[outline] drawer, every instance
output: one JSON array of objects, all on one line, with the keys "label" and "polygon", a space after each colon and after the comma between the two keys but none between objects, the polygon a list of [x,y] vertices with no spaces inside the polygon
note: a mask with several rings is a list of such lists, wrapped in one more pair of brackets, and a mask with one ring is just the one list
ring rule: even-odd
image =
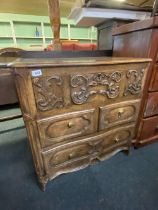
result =
[{"label": "drawer", "polygon": [[158,113],[158,92],[152,92],[154,93],[149,93],[148,96],[146,107],[144,114],[144,117],[149,117],[155,115],[157,115]]},{"label": "drawer", "polygon": [[73,138],[89,134],[96,132],[97,128],[96,112],[94,108],[90,110],[81,111],[77,112],[73,112],[44,119],[40,121],[37,122],[38,126],[41,144],[42,146],[43,147],[51,145],[56,145],[61,143],[73,141],[72,137]]},{"label": "drawer", "polygon": [[158,91],[158,65],[157,63],[154,67],[153,71],[152,76],[150,87],[150,91]]},{"label": "drawer", "polygon": [[136,121],[138,116],[140,105],[140,100],[133,100],[135,101],[130,101],[119,103],[118,103],[111,105],[103,107],[100,107],[99,130],[103,130],[107,128],[109,128],[113,126],[119,125],[123,123],[132,122]]},{"label": "drawer", "polygon": [[46,157],[46,162],[49,167],[59,167],[63,165],[70,163],[68,162],[76,161],[83,158],[88,156],[91,152],[91,146],[87,143],[83,143],[73,146],[68,146],[62,149],[58,150],[52,153],[52,152],[45,153],[47,154],[43,156]]},{"label": "drawer", "polygon": [[142,128],[140,138],[140,140],[151,138],[155,136],[158,136],[158,116],[154,116],[156,117],[151,117],[143,120],[142,124]]},{"label": "drawer", "polygon": [[96,160],[101,160],[105,159],[108,154],[109,156],[109,151],[113,152],[112,153],[116,150],[117,151],[122,150],[122,148],[128,148],[131,139],[134,138],[135,132],[134,133],[135,127],[134,125],[128,125],[128,126],[117,128],[105,133],[100,133],[86,137],[83,139],[79,139],[78,142],[75,142],[58,147],[51,150],[46,151],[42,153],[44,161],[44,163],[47,174],[51,174],[51,176],[57,176],[54,174],[60,174],[65,172],[65,168],[68,172],[80,169],[81,165],[82,167],[84,161],[85,166],[90,164],[94,162]]}]

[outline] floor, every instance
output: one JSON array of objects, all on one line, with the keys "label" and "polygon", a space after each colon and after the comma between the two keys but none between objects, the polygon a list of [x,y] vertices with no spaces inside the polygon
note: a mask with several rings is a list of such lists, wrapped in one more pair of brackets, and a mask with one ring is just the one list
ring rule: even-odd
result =
[{"label": "floor", "polygon": [[27,140],[27,136],[22,119],[13,121],[0,123],[0,210],[158,210],[158,143],[147,146],[137,150],[132,149],[130,155],[126,156],[124,153],[120,153],[108,160],[80,171],[60,176],[48,184],[45,192],[42,192],[39,188],[33,166],[32,158],[29,146]]}]

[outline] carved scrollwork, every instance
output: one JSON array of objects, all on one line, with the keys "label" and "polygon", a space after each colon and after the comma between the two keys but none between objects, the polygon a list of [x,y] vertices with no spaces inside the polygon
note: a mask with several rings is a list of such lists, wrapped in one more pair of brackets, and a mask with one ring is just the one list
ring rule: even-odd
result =
[{"label": "carved scrollwork", "polygon": [[130,92],[130,94],[135,95],[141,92],[142,86],[142,82],[144,74],[144,69],[143,69],[139,71],[137,70],[130,70],[128,71],[126,76],[128,80],[128,84],[126,88],[125,87],[124,96],[127,96]]},{"label": "carved scrollwork", "polygon": [[[99,94],[106,96],[109,98],[116,98],[119,94],[119,82],[120,82],[122,77],[122,73],[118,71],[115,72],[111,74],[103,73],[92,74],[84,75],[76,75],[72,76],[71,81],[72,92],[71,93],[72,101],[76,104],[82,104],[86,102],[90,96],[94,95]],[[105,86],[104,89],[98,90],[90,90],[89,91],[90,87],[100,86]]]},{"label": "carved scrollwork", "polygon": [[[35,90],[35,95],[37,106],[37,107],[40,111],[44,111],[49,110],[53,108],[62,108],[64,105],[64,100],[62,96],[62,87],[63,83],[62,79],[58,76],[53,76],[51,77],[44,77],[38,78],[40,77],[34,78],[33,79],[33,83]],[[57,86],[56,88],[53,86]],[[59,95],[56,95],[57,94]]]}]

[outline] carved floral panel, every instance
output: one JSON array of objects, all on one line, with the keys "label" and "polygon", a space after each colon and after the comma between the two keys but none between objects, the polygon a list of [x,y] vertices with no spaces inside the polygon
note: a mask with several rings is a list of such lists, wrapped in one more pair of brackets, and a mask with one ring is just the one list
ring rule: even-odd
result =
[{"label": "carved floral panel", "polygon": [[64,106],[63,87],[63,81],[61,77],[57,76],[54,76],[50,77],[37,77],[32,79],[34,90],[37,107],[40,111],[44,111],[49,110],[55,108],[61,108]]},{"label": "carved floral panel", "polygon": [[[111,98],[115,98],[119,95],[120,87],[120,82],[122,78],[122,72],[117,71],[110,74],[106,73],[98,73],[83,75],[75,75],[71,77],[71,95],[72,101],[76,104],[82,104],[86,103],[91,96],[99,94],[107,97],[113,99]],[[100,89],[94,87],[98,87],[99,86],[102,88]]]},{"label": "carved floral panel", "polygon": [[124,96],[126,96],[130,94],[135,95],[140,93],[142,89],[142,83],[144,75],[144,69],[140,69],[142,70],[129,70],[126,75],[126,77],[128,82],[126,87],[125,88],[124,92]]}]

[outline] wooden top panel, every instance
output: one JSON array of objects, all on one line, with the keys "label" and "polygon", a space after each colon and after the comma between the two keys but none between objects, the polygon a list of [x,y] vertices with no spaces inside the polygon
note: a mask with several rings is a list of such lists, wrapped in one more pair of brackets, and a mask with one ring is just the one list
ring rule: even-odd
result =
[{"label": "wooden top panel", "polygon": [[8,63],[8,67],[38,67],[61,66],[76,66],[99,65],[113,65],[117,64],[136,63],[147,63],[152,61],[151,59],[147,58],[126,58],[120,57],[122,58],[116,57],[85,57],[83,58],[59,58],[55,59],[49,58],[41,59],[43,58],[37,59],[18,59],[15,61],[11,63]]},{"label": "wooden top panel", "polygon": [[158,16],[155,16],[155,17],[148,19],[140,21],[138,21],[131,23],[123,25],[119,27],[114,28],[112,32],[112,34],[113,36],[127,33],[136,31],[141,30],[154,28],[158,28]]}]

